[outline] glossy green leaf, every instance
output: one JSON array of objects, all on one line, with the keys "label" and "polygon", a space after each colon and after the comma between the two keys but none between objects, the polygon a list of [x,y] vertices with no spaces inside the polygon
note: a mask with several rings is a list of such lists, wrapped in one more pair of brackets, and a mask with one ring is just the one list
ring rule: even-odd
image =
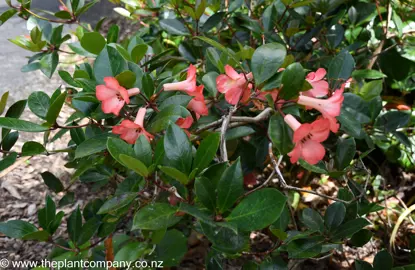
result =
[{"label": "glossy green leaf", "polygon": [[281,91],[279,92],[279,96],[284,99],[287,100],[291,99],[297,96],[302,89],[305,79],[305,72],[301,64],[297,63],[293,63],[288,66],[283,72],[282,77],[282,83],[283,87]]},{"label": "glossy green leaf", "polygon": [[170,34],[175,35],[184,36],[189,35],[188,29],[186,27],[182,22],[176,19],[164,19],[159,21],[159,24],[161,28]]},{"label": "glossy green leaf", "polygon": [[177,208],[165,203],[155,203],[146,206],[142,208],[135,214],[133,222],[133,226],[132,230],[138,229],[149,230],[158,230],[170,227],[180,221],[181,217],[175,215],[177,211]]},{"label": "glossy green leaf", "polygon": [[387,250],[383,250],[379,252],[375,256],[373,264],[375,270],[383,270],[392,269],[393,265],[393,257],[389,254]]},{"label": "glossy green leaf", "polygon": [[218,133],[212,133],[202,140],[202,141],[196,153],[195,159],[193,163],[193,169],[197,169],[198,173],[199,172],[206,168],[211,162],[216,155],[217,150],[218,150],[220,139],[220,134]]},{"label": "glossy green leaf", "polygon": [[122,140],[118,138],[113,138],[109,137],[107,141],[107,148],[110,153],[112,157],[120,163],[123,164],[122,160],[120,159],[120,155],[123,154],[129,156],[134,156],[134,152],[130,144],[129,144]]},{"label": "glossy green leaf", "polygon": [[239,157],[233,164],[224,171],[218,183],[217,188],[218,192],[217,197],[217,206],[220,212],[222,213],[229,209],[244,192],[243,185],[243,174]]},{"label": "glossy green leaf", "polygon": [[282,154],[286,154],[291,151],[293,146],[292,139],[292,135],[293,133],[289,126],[285,123],[283,118],[282,116],[278,114],[279,115],[274,115],[270,118],[268,130],[268,134],[273,144],[273,147],[277,148],[281,155]]},{"label": "glossy green leaf", "polygon": [[337,143],[335,159],[337,169],[339,170],[343,170],[350,165],[350,164],[354,157],[356,153],[356,144],[354,138],[349,138],[345,139],[338,139],[341,140]]},{"label": "glossy green leaf", "polygon": [[370,230],[364,229],[363,229],[352,235],[351,242],[354,246],[358,247],[362,247],[363,246],[370,241],[373,235],[373,234]]},{"label": "glossy green leaf", "polygon": [[324,230],[324,223],[323,219],[319,213],[313,209],[309,208],[307,208],[303,210],[302,215],[302,221],[308,228],[312,230],[317,231],[323,232]]},{"label": "glossy green leaf", "polygon": [[133,201],[138,195],[137,193],[124,193],[124,194],[117,196],[115,196],[105,202],[100,208],[97,213],[98,214],[104,214],[114,212],[132,203]]},{"label": "glossy green leaf", "polygon": [[7,20],[14,16],[18,11],[15,9],[9,9],[5,11],[1,14],[0,15],[0,26],[4,24]]},{"label": "glossy green leaf", "polygon": [[392,132],[396,131],[396,129],[404,127],[407,125],[410,119],[410,114],[405,112],[399,111],[388,111],[388,112],[384,114],[377,118],[375,123],[375,127],[386,132]]},{"label": "glossy green leaf", "polygon": [[3,113],[7,104],[8,99],[9,95],[9,91],[5,92],[4,92],[0,100],[0,116]]},{"label": "glossy green leaf", "polygon": [[67,94],[66,92],[63,92],[52,102],[46,115],[46,119],[48,123],[53,124],[56,122],[56,118],[57,119],[65,101]]},{"label": "glossy green leaf", "polygon": [[311,236],[313,237],[309,237],[295,240],[289,243],[287,247],[288,254],[289,258],[296,259],[301,259],[310,258],[316,256],[321,253],[322,248],[322,244],[323,244],[325,240],[323,236]]},{"label": "glossy green leaf", "polygon": [[147,244],[142,242],[132,242],[125,245],[115,254],[114,261],[119,262],[133,262],[137,260],[142,256],[143,256],[147,248]]},{"label": "glossy green leaf", "polygon": [[46,120],[46,116],[50,106],[50,100],[49,96],[45,93],[40,91],[32,92],[28,99],[28,106],[33,113],[39,117]]},{"label": "glossy green leaf", "polygon": [[17,158],[17,153],[15,152],[13,152],[4,157],[0,160],[0,172],[12,165],[16,160]]},{"label": "glossy green leaf", "polygon": [[251,67],[255,81],[255,83],[259,85],[267,80],[277,73],[278,68],[281,67],[282,64],[286,55],[286,51],[285,47],[281,44],[275,43],[270,43],[263,45],[256,49],[252,57]]},{"label": "glossy green leaf", "polygon": [[168,107],[172,105],[177,105],[181,106],[186,107],[192,98],[191,96],[185,95],[174,95],[174,96],[167,98],[161,102],[159,106],[158,105],[159,110],[163,110]]},{"label": "glossy green leaf", "polygon": [[173,229],[174,230],[168,230],[161,241],[156,247],[155,252],[156,257],[158,261],[163,261],[163,267],[167,267],[179,265],[181,260],[187,252],[187,238],[183,234],[183,233],[177,230]]},{"label": "glossy green leaf", "polygon": [[119,33],[119,26],[115,24],[113,26],[112,24],[109,30],[108,29],[107,38],[107,43],[116,43],[118,39]]},{"label": "glossy green leaf", "polygon": [[142,134],[137,140],[134,146],[134,153],[138,160],[140,160],[144,165],[148,167],[152,164],[152,160],[153,152],[150,144],[146,137]]},{"label": "glossy green leaf", "polygon": [[39,230],[32,224],[28,222],[20,220],[10,220],[6,222],[0,222],[0,232],[5,235],[11,238],[16,238],[20,239],[24,237],[24,236],[35,232]]},{"label": "glossy green leaf", "polygon": [[343,221],[345,217],[346,212],[346,208],[343,203],[338,202],[332,203],[334,204],[329,205],[325,213],[324,218],[325,223],[326,227],[330,230],[336,229]]},{"label": "glossy green leaf", "polygon": [[101,222],[100,221],[97,217],[94,217],[90,219],[86,221],[87,222],[83,225],[78,238],[77,241],[77,245],[80,246],[84,244],[93,237],[94,234],[96,233]]},{"label": "glossy green leaf", "polygon": [[48,171],[41,173],[43,180],[46,185],[50,189],[56,193],[58,193],[64,190],[64,187],[60,180],[50,172]]},{"label": "glossy green leaf", "polygon": [[250,135],[256,132],[252,127],[246,126],[242,126],[233,128],[227,130],[225,138],[227,139],[225,140],[231,140],[236,139]]},{"label": "glossy green leaf", "polygon": [[40,154],[47,152],[46,151],[45,147],[41,144],[37,142],[31,141],[27,141],[29,142],[25,142],[22,148],[22,156],[32,156]]},{"label": "glossy green leaf", "polygon": [[355,62],[352,56],[347,50],[343,50],[338,54],[334,57],[329,66],[327,76],[328,81],[329,81],[334,89],[339,88],[340,84],[344,82],[350,78],[353,70],[355,66]]},{"label": "glossy green leaf", "polygon": [[148,46],[145,44],[138,44],[132,49],[131,54],[131,58],[133,62],[138,64],[142,59],[145,55],[148,50]]},{"label": "glossy green leaf", "polygon": [[332,239],[337,240],[347,237],[351,237],[352,235],[365,227],[370,224],[365,218],[359,218],[352,220],[348,221],[335,229],[335,231],[333,231]]},{"label": "glossy green leaf", "polygon": [[12,118],[4,117],[0,117],[0,127],[21,131],[30,132],[40,132],[47,131],[49,128],[28,121]]},{"label": "glossy green leaf", "polygon": [[250,231],[263,229],[278,219],[281,214],[286,201],[286,197],[282,193],[275,189],[265,188],[252,193],[242,200],[232,211],[229,216],[225,218],[226,221],[234,225],[239,229],[245,231]]},{"label": "glossy green leaf", "polygon": [[59,62],[59,55],[57,52],[53,52],[48,54],[47,54],[41,58],[39,62],[40,66],[40,71],[41,69],[42,73],[49,78],[51,78]]},{"label": "glossy green leaf", "polygon": [[371,70],[365,69],[363,70],[356,70],[352,72],[352,77],[356,79],[379,79],[387,77],[386,75],[379,71],[370,69]]},{"label": "glossy green leaf", "polygon": [[109,137],[114,136],[110,134],[100,134],[85,140],[85,141],[78,145],[78,146],[75,151],[75,158],[80,158],[88,156],[93,154],[98,153],[106,149],[107,147],[106,143]]},{"label": "glossy green leaf", "polygon": [[120,85],[126,88],[126,89],[133,88],[134,85],[136,81],[136,76],[132,71],[126,70],[117,75],[116,78]]},{"label": "glossy green leaf", "polygon": [[67,229],[69,237],[72,241],[76,243],[81,233],[82,225],[82,216],[79,207],[77,209],[72,212],[67,221]]},{"label": "glossy green leaf", "polygon": [[81,40],[81,45],[85,50],[89,52],[97,55],[98,54],[103,50],[106,44],[106,40],[105,39],[100,33],[96,32],[87,32],[86,34],[85,32]]},{"label": "glossy green leaf", "polygon": [[188,184],[189,180],[188,176],[182,172],[173,167],[163,166],[159,166],[159,169],[167,175],[171,177],[176,180],[185,185]]},{"label": "glossy green leaf", "polygon": [[202,176],[203,177],[197,177],[195,180],[194,189],[195,187],[195,193],[198,199],[204,206],[210,210],[214,211],[216,206],[216,187],[214,182],[206,177]]},{"label": "glossy green leaf", "polygon": [[360,89],[359,94],[364,100],[368,101],[380,95],[382,91],[382,87],[383,83],[382,80],[375,80],[364,84],[362,88]]},{"label": "glossy green leaf", "polygon": [[103,77],[114,77],[122,72],[127,68],[127,64],[125,60],[118,51],[114,48],[110,46],[106,46],[99,54],[96,59],[94,64],[94,68],[93,72],[98,84],[104,84]]},{"label": "glossy green leaf", "polygon": [[120,154],[119,156],[119,160],[123,163],[122,164],[126,166],[130,169],[134,171],[138,174],[144,177],[147,177],[149,174],[148,168],[147,168],[145,164],[144,164],[139,160],[130,156],[124,154]]},{"label": "glossy green leaf", "polygon": [[190,173],[192,162],[192,150],[190,142],[188,137],[184,131],[179,127],[175,124],[172,124],[167,128],[164,140],[165,158],[168,160],[164,163],[167,165],[175,168],[181,172],[187,175]]}]

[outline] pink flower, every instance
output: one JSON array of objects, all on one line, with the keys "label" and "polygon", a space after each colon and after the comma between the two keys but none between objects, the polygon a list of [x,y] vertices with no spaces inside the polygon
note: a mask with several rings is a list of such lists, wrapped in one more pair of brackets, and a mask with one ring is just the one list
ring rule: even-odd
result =
[{"label": "pink flower", "polygon": [[246,74],[246,78],[244,74],[240,74],[235,71],[231,66],[227,65],[225,67],[225,74],[219,75],[216,79],[217,88],[219,92],[225,94],[225,99],[229,104],[236,105],[239,101],[243,103],[249,100],[252,85],[248,83],[246,79],[253,79],[252,73]]},{"label": "pink flower", "polygon": [[189,103],[187,107],[191,110],[195,112],[198,118],[202,115],[208,115],[208,109],[205,103],[205,99],[203,93],[204,85],[199,85],[194,92],[187,92],[187,94],[194,97]]},{"label": "pink flower", "polygon": [[146,113],[146,109],[144,108],[140,108],[137,114],[135,121],[133,122],[129,120],[123,120],[119,126],[114,126],[112,132],[115,134],[119,134],[121,139],[125,140],[126,142],[130,144],[134,144],[135,142],[141,134],[145,135],[148,140],[150,141],[154,136],[146,131],[144,128],[144,118]]},{"label": "pink flower", "polygon": [[294,133],[293,137],[293,141],[295,144],[294,148],[288,155],[292,164],[296,163],[300,158],[313,165],[317,163],[324,158],[325,154],[325,149],[321,143],[327,139],[330,133],[329,126],[329,120],[322,118],[317,120],[310,124],[308,123],[302,124],[297,121],[293,116],[288,114],[284,118],[285,122],[293,129]]},{"label": "pink flower", "polygon": [[172,83],[167,83],[163,85],[164,90],[167,91],[177,90],[179,91],[192,92],[196,91],[196,67],[192,65],[190,65],[188,69],[187,77],[185,81],[178,82]]},{"label": "pink flower", "polygon": [[302,91],[302,95],[308,96],[311,97],[322,97],[327,95],[328,94],[329,86],[327,81],[323,80],[323,79],[326,74],[326,70],[324,68],[320,68],[315,72],[311,72],[306,76],[306,80],[309,82],[313,89],[303,92]]},{"label": "pink flower", "polygon": [[330,124],[330,130],[333,132],[337,132],[339,128],[339,125],[335,117],[339,116],[343,100],[344,100],[343,89],[337,89],[334,93],[330,98],[326,99],[319,99],[311,97],[305,96],[300,96],[298,99],[298,104],[306,106],[306,109],[311,109],[313,108],[321,112],[323,117],[329,120]]},{"label": "pink flower", "polygon": [[96,86],[96,98],[102,102],[102,111],[105,113],[112,113],[118,116],[120,111],[126,102],[129,105],[130,101],[129,97],[140,93],[140,90],[138,88],[134,88],[127,90],[123,87],[119,85],[118,81],[113,77],[105,77],[104,79],[105,85],[100,85]]},{"label": "pink flower", "polygon": [[190,115],[185,118],[181,118],[177,119],[176,124],[183,129],[187,129],[190,128],[193,123],[193,117]]}]

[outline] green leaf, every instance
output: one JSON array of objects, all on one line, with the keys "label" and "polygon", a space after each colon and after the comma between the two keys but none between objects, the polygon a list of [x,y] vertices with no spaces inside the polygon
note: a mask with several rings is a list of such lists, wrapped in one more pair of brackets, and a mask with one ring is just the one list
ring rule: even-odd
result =
[{"label": "green leaf", "polygon": [[54,100],[50,106],[48,111],[46,115],[46,119],[48,123],[53,124],[56,122],[56,118],[57,119],[65,101],[67,94],[66,92],[63,92]]},{"label": "green leaf", "polygon": [[113,138],[109,137],[107,141],[107,148],[113,158],[120,163],[123,164],[122,160],[120,159],[120,155],[123,154],[129,156],[134,156],[134,152],[130,144],[129,144],[122,140],[118,138]]},{"label": "green leaf", "polygon": [[175,124],[172,124],[167,128],[164,140],[165,158],[167,159],[166,163],[169,167],[173,167],[183,173],[187,175],[190,173],[192,162],[192,148],[188,137],[184,131],[179,127]]},{"label": "green leaf", "polygon": [[370,224],[365,218],[356,218],[358,219],[351,220],[347,222],[336,228],[334,232],[333,233],[332,239],[334,240],[338,240],[346,237],[350,237],[355,233],[362,229],[366,226]]},{"label": "green leaf", "polygon": [[78,205],[78,208],[72,212],[67,221],[67,229],[69,237],[72,241],[76,243],[81,233],[82,225],[82,217],[81,212]]},{"label": "green leaf", "polygon": [[39,230],[32,224],[28,222],[20,220],[10,220],[6,222],[0,222],[0,232],[8,237],[12,238],[16,238],[20,239],[24,237],[24,236],[35,232]]},{"label": "green leaf", "polygon": [[80,246],[82,245],[92,238],[92,237],[96,232],[101,222],[100,221],[97,217],[93,217],[90,219],[83,225],[78,238],[77,241],[77,245]]},{"label": "green leaf", "polygon": [[80,42],[82,47],[87,51],[94,54],[98,55],[104,48],[106,44],[106,40],[105,39],[100,33],[96,32],[88,32],[83,35],[83,36]]},{"label": "green leaf", "polygon": [[161,241],[156,247],[155,251],[156,259],[159,261],[163,261],[163,267],[169,267],[179,265],[181,260],[187,252],[187,238],[183,234],[183,233],[177,230],[173,229],[166,232],[164,237]]},{"label": "green leaf", "polygon": [[216,155],[219,146],[220,138],[220,134],[218,133],[212,133],[202,140],[202,141],[196,153],[195,159],[193,163],[193,169],[197,168],[197,172],[200,172],[208,166]]},{"label": "green leaf", "polygon": [[35,92],[34,92],[29,96],[28,101],[28,106],[33,113],[37,116],[43,119],[46,119],[46,116],[49,109],[50,103],[50,99],[49,97],[46,93],[39,91]]},{"label": "green leaf", "polygon": [[126,70],[117,75],[116,78],[120,85],[128,89],[133,87],[136,81],[136,74],[129,70]]},{"label": "green leaf", "polygon": [[352,77],[356,79],[379,79],[387,77],[386,75],[379,71],[370,69],[371,70],[364,69],[366,70],[356,70],[352,72]]},{"label": "green leaf", "polygon": [[252,71],[257,85],[261,84],[276,74],[278,70],[281,66],[283,62],[286,55],[286,51],[285,47],[281,44],[275,43],[269,43],[264,45],[263,45],[256,49],[252,57],[251,66]]},{"label": "green leaf", "polygon": [[214,211],[216,207],[216,187],[214,182],[206,177],[201,176],[203,177],[197,177],[195,180],[194,189],[195,187],[195,193],[197,197],[203,205],[207,208],[212,211]]},{"label": "green leaf", "polygon": [[155,203],[146,206],[142,208],[136,213],[134,217],[132,230],[138,229],[147,230],[158,230],[170,227],[180,221],[181,217],[175,215],[177,211],[177,208],[170,205],[166,203]]},{"label": "green leaf", "polygon": [[135,143],[134,147],[134,151],[135,155],[145,166],[149,167],[152,163],[152,156],[153,154],[151,146],[149,142],[145,136],[141,135],[137,140]]},{"label": "green leaf", "polygon": [[305,72],[301,64],[297,63],[293,63],[288,66],[283,72],[282,77],[282,83],[283,87],[279,94],[283,99],[288,100],[298,96],[299,92],[302,91],[302,87],[304,83],[305,79]]},{"label": "green leaf", "polygon": [[183,23],[176,19],[163,19],[159,21],[159,24],[161,28],[170,34],[174,35],[185,36],[190,34],[188,31],[188,30]]},{"label": "green leaf", "polygon": [[356,144],[354,138],[349,138],[345,139],[338,139],[340,140],[337,144],[335,160],[337,169],[342,170],[349,166],[354,157],[356,153]]},{"label": "green leaf", "polygon": [[4,24],[7,20],[14,16],[18,11],[15,9],[9,9],[7,10],[0,15],[0,26]]},{"label": "green leaf", "polygon": [[167,98],[158,106],[159,110],[163,110],[169,106],[172,105],[178,105],[183,107],[187,107],[188,104],[193,97],[186,95],[174,95],[174,96]]},{"label": "green leaf", "polygon": [[161,166],[159,166],[159,169],[166,174],[176,180],[185,185],[188,184],[189,180],[188,176],[182,172],[173,167]]},{"label": "green leaf", "polygon": [[265,188],[252,193],[241,201],[225,220],[234,225],[239,229],[243,231],[250,231],[263,229],[278,219],[282,212],[286,201],[286,197],[282,193],[275,189]]},{"label": "green leaf", "polygon": [[37,142],[31,141],[27,142],[25,142],[22,148],[22,156],[32,156],[40,154],[46,152],[46,151],[45,147],[41,144]]},{"label": "green leaf", "polygon": [[147,177],[149,174],[148,168],[139,160],[132,157],[124,154],[120,154],[119,157],[119,159],[123,165],[127,166],[130,169],[134,171],[138,174],[144,177]]},{"label": "green leaf", "polygon": [[207,32],[220,23],[226,15],[226,12],[216,12],[207,19],[204,23],[201,29],[202,32]]},{"label": "green leaf", "polygon": [[345,217],[346,212],[346,208],[343,203],[339,202],[336,202],[328,206],[327,210],[326,210],[324,218],[326,227],[330,230],[332,230],[338,227],[343,221]]},{"label": "green leaf", "polygon": [[342,83],[349,79],[355,66],[355,62],[352,56],[347,50],[344,50],[334,57],[329,66],[327,76],[328,81],[331,82],[332,89],[335,89],[339,87],[341,83]]},{"label": "green leaf", "polygon": [[105,46],[105,48],[100,52],[95,61],[94,66],[94,75],[97,81],[97,83],[102,84],[104,83],[103,79],[108,76],[110,77],[114,77],[119,74],[123,71],[127,69],[127,63],[118,51],[114,48],[110,46]]},{"label": "green leaf", "polygon": [[59,55],[56,51],[48,54],[47,54],[41,58],[39,62],[40,66],[40,70],[49,78],[51,78],[59,62]]},{"label": "green leaf", "polygon": [[341,124],[341,129],[343,130],[351,136],[355,138],[360,139],[364,138],[365,134],[359,121],[357,121],[353,114],[346,110],[342,109],[340,114],[337,118],[338,120]]},{"label": "green leaf", "polygon": [[79,145],[78,146],[75,151],[75,157],[76,159],[92,155],[93,154],[98,153],[106,149],[107,148],[106,143],[109,138],[110,137],[115,135],[109,134],[100,134],[86,140]]},{"label": "green leaf", "polygon": [[67,192],[62,198],[59,202],[59,207],[61,207],[71,204],[75,202],[75,196],[74,192]]},{"label": "green leaf", "polygon": [[119,29],[118,25],[114,24],[115,25],[111,25],[110,29],[108,30],[107,37],[107,42],[108,44],[112,43],[116,43],[118,39],[119,33]]},{"label": "green leaf", "polygon": [[323,162],[321,161],[315,165],[312,165],[301,159],[300,158],[299,163],[300,165],[307,170],[317,173],[323,174],[327,174],[328,172]]},{"label": "green leaf", "polygon": [[85,141],[85,134],[82,128],[71,128],[70,131],[70,135],[72,140],[78,145]]},{"label": "green leaf", "polygon": [[[1,146],[3,150],[8,151],[14,146],[17,141],[19,137],[19,133],[18,131],[14,131],[7,134],[3,139],[1,143]],[[399,134],[398,132],[397,134]]]},{"label": "green leaf", "polygon": [[1,160],[0,161],[0,172],[12,165],[16,161],[17,157],[17,153],[16,152],[12,152]]},{"label": "green leaf", "polygon": [[56,193],[58,193],[64,190],[64,187],[60,180],[58,178],[48,171],[41,173],[43,180],[47,187]]},{"label": "green leaf", "polygon": [[39,210],[38,215],[39,225],[45,230],[49,231],[49,227],[51,223],[55,220],[56,214],[56,206],[54,202],[50,196],[48,195],[46,198],[46,202],[45,207]]},{"label": "green leaf", "polygon": [[393,265],[393,257],[389,254],[387,250],[383,250],[379,252],[375,256],[373,264],[375,270],[385,270],[392,269]]},{"label": "green leaf", "polygon": [[138,44],[132,49],[131,54],[131,58],[133,62],[138,64],[142,59],[144,57],[148,50],[148,46],[145,44]]},{"label": "green leaf", "polygon": [[195,38],[199,39],[205,42],[218,49],[227,55],[232,60],[236,62],[234,63],[239,63],[239,62],[236,58],[236,56],[234,52],[232,50],[228,49],[227,48],[216,41],[206,37],[202,36],[196,36]]},{"label": "green leaf", "polygon": [[295,240],[289,243],[287,247],[288,254],[289,258],[296,259],[311,258],[321,253],[322,248],[322,244],[323,244],[325,240],[323,236],[313,236],[311,237],[303,238]]},{"label": "green leaf", "polygon": [[125,193],[121,195],[117,196],[115,196],[112,198],[106,201],[100,208],[97,213],[98,215],[114,212],[132,203],[134,199],[138,196],[138,194],[133,192],[134,193]]},{"label": "green leaf", "polygon": [[56,12],[54,15],[55,17],[63,19],[70,19],[72,18],[71,14],[68,11],[63,10]]},{"label": "green leaf", "polygon": [[247,136],[252,134],[256,132],[252,127],[246,126],[239,126],[241,127],[237,127],[230,129],[228,129],[225,136],[226,140],[231,140]]},{"label": "green leaf", "polygon": [[[31,233],[27,234],[21,238],[23,239],[21,240],[34,240],[42,242],[47,242],[49,239],[51,235],[50,234],[48,231],[42,230],[43,231],[38,231]],[[35,269],[34,267],[33,269]]]},{"label": "green leaf", "polygon": [[206,73],[202,78],[203,85],[206,87],[204,89],[208,91],[209,96],[215,97],[216,96],[218,91],[217,92],[216,83],[216,79],[219,74],[216,72],[213,71]]},{"label": "green leaf", "polygon": [[226,169],[219,180],[217,188],[218,192],[217,201],[217,206],[220,212],[222,213],[229,209],[244,192],[243,185],[243,174],[239,157],[231,166]]},{"label": "green leaf", "polygon": [[284,121],[283,117],[279,114],[278,115],[274,115],[270,118],[268,130],[268,134],[273,144],[273,147],[277,148],[281,155],[282,154],[286,154],[292,150],[293,146],[292,140],[292,136],[293,132],[292,131],[289,127]]},{"label": "green leaf", "polygon": [[140,257],[142,257],[147,249],[147,243],[139,242],[132,242],[125,245],[117,252],[115,256],[114,261],[119,262],[133,262],[137,261]]},{"label": "green leaf", "polygon": [[380,95],[382,91],[382,84],[383,84],[382,80],[375,80],[368,83],[365,83],[361,89],[360,88],[359,94],[364,100],[369,101],[378,96],[380,96]]},{"label": "green leaf", "polygon": [[372,237],[373,233],[369,230],[365,229],[363,229],[352,235],[351,242],[354,246],[358,247],[361,247],[368,243]]},{"label": "green leaf", "polygon": [[4,93],[3,94],[0,100],[0,116],[3,113],[7,104],[7,102],[9,95],[9,91],[8,91]]},{"label": "green leaf", "polygon": [[49,128],[28,121],[12,118],[4,117],[0,117],[0,127],[21,131],[30,132],[41,132],[49,130]]},{"label": "green leaf", "polygon": [[404,127],[409,123],[410,118],[410,114],[405,112],[399,111],[388,111],[388,112],[384,114],[377,118],[375,123],[375,127],[386,132],[392,132],[396,131],[396,129]]},{"label": "green leaf", "polygon": [[317,231],[323,232],[324,230],[324,224],[323,220],[321,216],[318,212],[313,209],[309,208],[307,208],[303,210],[302,215],[302,221],[308,228],[312,230]]},{"label": "green leaf", "polygon": [[183,107],[172,104],[168,106],[159,112],[149,124],[148,129],[149,132],[157,133],[163,130],[168,127],[171,122],[175,122],[180,118],[184,118],[191,114]]}]

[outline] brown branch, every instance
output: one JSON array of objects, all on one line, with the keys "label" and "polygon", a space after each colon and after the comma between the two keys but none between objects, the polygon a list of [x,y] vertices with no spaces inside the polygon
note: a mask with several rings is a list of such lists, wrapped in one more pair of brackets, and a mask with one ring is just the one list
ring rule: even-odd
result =
[{"label": "brown branch", "polygon": [[221,158],[223,162],[224,162],[228,161],[228,157],[226,145],[226,132],[229,125],[229,123],[233,113],[235,112],[237,107],[235,106],[236,107],[231,107],[227,116],[223,116],[223,118],[220,136],[220,148]]}]

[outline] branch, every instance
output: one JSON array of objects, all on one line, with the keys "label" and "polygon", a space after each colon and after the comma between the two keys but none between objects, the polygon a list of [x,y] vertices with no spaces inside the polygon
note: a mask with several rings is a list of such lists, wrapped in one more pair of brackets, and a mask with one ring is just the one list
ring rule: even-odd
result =
[{"label": "branch", "polygon": [[346,201],[323,194],[319,193],[315,191],[304,189],[288,185],[285,180],[278,166],[279,165],[275,158],[273,153],[272,150],[272,143],[270,143],[269,146],[269,155],[272,162],[274,166],[274,169],[277,174],[278,182],[281,188],[285,190],[291,190],[299,192],[303,192],[312,194],[328,199],[340,202],[347,204],[348,204],[352,203],[350,201]]},{"label": "branch", "polygon": [[235,106],[236,107],[231,107],[229,112],[228,116],[223,116],[223,120],[221,129],[220,140],[220,150],[222,161],[224,162],[228,161],[228,158],[226,144],[226,131],[228,127],[229,123],[233,113],[235,112],[237,107]]}]

